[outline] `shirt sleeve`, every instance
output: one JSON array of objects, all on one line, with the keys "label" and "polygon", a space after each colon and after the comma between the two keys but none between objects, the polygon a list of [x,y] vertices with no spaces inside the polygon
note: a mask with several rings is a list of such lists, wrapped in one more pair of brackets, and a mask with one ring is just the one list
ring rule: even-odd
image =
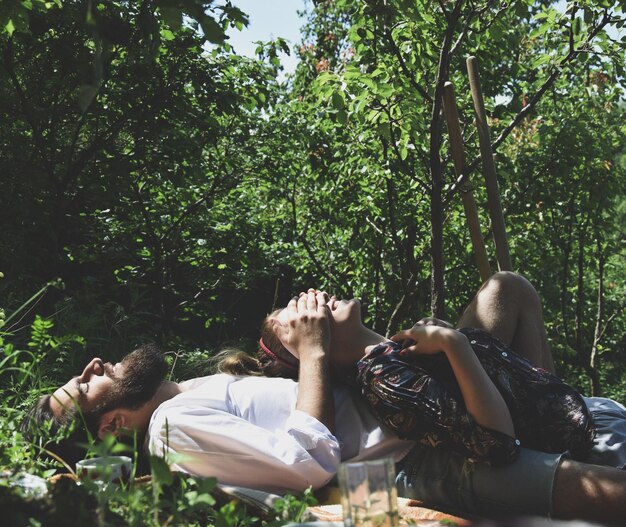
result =
[{"label": "shirt sleeve", "polygon": [[310,486],[318,489],[332,479],[341,460],[339,442],[321,422],[298,410],[291,413],[284,430],[267,430],[229,412],[198,406],[182,406],[169,409],[157,416],[150,425],[149,449],[151,454],[164,456],[173,469],[204,477],[216,477],[220,483],[248,487],[280,494],[303,491]]},{"label": "shirt sleeve", "polygon": [[451,368],[443,356],[421,357],[417,360],[404,360],[399,354],[399,346],[395,344],[380,345],[358,363],[358,381],[371,409],[378,419],[397,433],[401,438],[416,440],[428,445],[454,450],[471,459],[487,462],[495,466],[510,464],[518,457],[520,448],[519,441],[505,434],[482,426],[476,422],[466,409],[463,398]]}]

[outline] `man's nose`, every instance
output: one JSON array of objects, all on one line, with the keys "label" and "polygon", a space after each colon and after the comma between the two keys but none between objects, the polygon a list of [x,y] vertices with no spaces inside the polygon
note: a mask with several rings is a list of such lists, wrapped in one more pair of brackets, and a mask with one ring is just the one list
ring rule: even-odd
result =
[{"label": "man's nose", "polygon": [[83,371],[81,378],[81,382],[84,382],[88,379],[93,375],[97,375],[99,376],[104,374],[104,367],[102,359],[96,357],[91,360],[87,365]]}]

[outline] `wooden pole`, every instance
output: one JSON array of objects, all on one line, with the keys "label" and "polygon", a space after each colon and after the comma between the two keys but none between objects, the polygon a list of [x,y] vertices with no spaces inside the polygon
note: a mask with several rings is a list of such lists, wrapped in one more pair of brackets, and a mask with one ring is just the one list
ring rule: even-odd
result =
[{"label": "wooden pole", "polygon": [[[472,190],[465,183],[461,189],[461,195],[471,239],[476,264],[482,281],[486,281],[491,275],[491,270],[485,245],[480,226],[480,222]],[[444,93],[443,97],[444,113],[447,125],[453,162],[457,178],[461,176],[465,168],[465,159],[461,129],[458,116],[458,111],[455,99],[454,88],[452,82],[446,82],[444,86]]]},{"label": "wooden pole", "polygon": [[482,93],[477,61],[475,57],[471,56],[466,60],[471,93],[473,98],[483,171],[485,178],[489,209],[494,235],[498,265],[500,270],[512,270],[512,266],[500,200],[500,196],[491,146],[491,142]]}]

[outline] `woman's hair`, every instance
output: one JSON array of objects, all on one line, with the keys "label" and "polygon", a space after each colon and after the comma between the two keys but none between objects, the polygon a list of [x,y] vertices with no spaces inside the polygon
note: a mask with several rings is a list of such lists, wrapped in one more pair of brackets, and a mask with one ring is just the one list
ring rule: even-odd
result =
[{"label": "woman's hair", "polygon": [[276,310],[266,317],[261,327],[261,337],[257,351],[256,358],[242,351],[232,350],[227,350],[218,354],[219,360],[216,368],[218,372],[241,376],[249,375],[298,379],[299,362],[284,346],[273,329],[273,320],[280,310]]}]

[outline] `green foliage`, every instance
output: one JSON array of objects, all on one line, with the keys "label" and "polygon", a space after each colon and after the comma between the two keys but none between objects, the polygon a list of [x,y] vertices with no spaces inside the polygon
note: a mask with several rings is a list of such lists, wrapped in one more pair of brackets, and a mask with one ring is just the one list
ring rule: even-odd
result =
[{"label": "green foliage", "polygon": [[[479,284],[472,268],[471,249],[458,197],[460,186],[453,171],[441,116],[441,90],[444,80],[455,83],[469,166],[476,167],[477,152],[463,58],[475,54],[480,62],[483,89],[498,156],[499,179],[515,266],[540,288],[562,373],[590,391],[579,374],[592,375],[622,360],[591,358],[595,351],[610,349],[624,357],[624,296],[612,273],[624,265],[611,263],[624,258],[621,245],[606,242],[623,238],[623,230],[613,220],[624,195],[624,172],[615,161],[623,153],[623,71],[624,42],[606,30],[612,24],[623,25],[621,5],[594,2],[572,3],[562,8],[546,3],[515,2],[502,6],[485,3],[479,11],[465,3],[345,2],[318,2],[309,21],[296,86],[307,108],[315,108],[316,154],[307,170],[299,175],[299,185],[312,191],[297,196],[295,218],[300,218],[299,234],[305,249],[300,260],[326,287],[362,297],[370,308],[368,321],[381,331],[391,332],[428,312],[428,300],[441,315],[444,296],[451,319],[456,317]],[[569,203],[578,222],[587,217],[583,274],[576,273],[575,230],[557,242],[553,236],[569,224],[562,204]],[[600,316],[596,300],[600,259],[605,283]],[[472,186],[482,210],[485,200],[479,173],[474,173]],[[617,386],[623,371],[622,365],[612,374]],[[561,199],[545,199],[553,191],[562,195]],[[549,227],[541,228],[546,217],[553,219]],[[527,157],[516,157],[517,149],[523,149]],[[593,388],[597,394],[602,384],[596,381]],[[558,251],[570,246],[564,258]]]},{"label": "green foliage", "polygon": [[[315,503],[310,491],[306,491],[302,499],[291,496],[287,496],[261,518],[250,513],[243,504],[235,500],[226,500],[219,492],[220,502],[214,497],[216,484],[214,478],[199,479],[178,474],[170,474],[166,464],[158,477],[153,471],[153,479],[148,482],[142,481],[126,484],[111,484],[105,485],[87,481],[77,484],[72,478],[60,478],[48,486],[48,491],[45,496],[35,495],[20,481],[21,475],[0,478],[0,502],[5,508],[5,519],[12,525],[19,527],[29,525],[72,526],[86,524],[100,526],[143,526],[158,527],[166,525],[233,527],[260,526],[275,527],[300,520],[306,507]],[[159,488],[159,493],[154,492],[155,487]]]},{"label": "green foliage", "polygon": [[[489,247],[491,242],[464,60],[468,54],[478,57],[514,266],[538,287],[560,373],[583,390],[626,399],[625,181],[624,74],[623,2],[592,0],[562,3],[520,0],[505,3],[350,0],[316,1],[307,13],[296,73],[280,84],[278,53],[290,50],[283,39],[259,44],[257,60],[233,55],[224,30],[246,26],[248,18],[230,2],[162,1],[149,2],[4,0],[0,12],[0,170],[2,174],[0,258],[0,387],[4,401],[0,417],[0,465],[47,475],[53,466],[37,457],[44,443],[28,444],[18,426],[28,404],[82,367],[95,353],[116,361],[139,341],[152,339],[174,350],[173,376],[193,376],[221,344],[250,345],[265,314],[311,284],[343,296],[361,296],[367,323],[385,335],[434,311],[455,320],[479,285],[441,109],[442,83],[454,83],[468,161],[463,182],[474,190]],[[174,477],[162,461],[154,460],[152,486],[112,490],[109,510],[100,521],[133,525],[178,523],[231,525],[257,523],[233,503],[213,504],[213,482]],[[1,499],[38,518],[51,518],[71,500],[89,494],[77,518],[100,507],[90,488],[65,486],[38,507],[3,482]],[[304,502],[287,500],[276,507],[276,521],[300,517]],[[120,447],[106,441],[99,449],[114,450]]]},{"label": "green foliage", "polygon": [[[583,384],[583,392],[600,391],[600,386],[608,387],[606,392],[622,399],[621,382],[620,351],[623,347],[624,324],[621,315],[626,295],[621,278],[624,253],[618,212],[623,205],[625,173],[617,161],[622,150],[624,132],[620,90],[606,84],[605,76],[590,70],[587,84],[572,88],[571,99],[552,99],[545,101],[544,112],[519,129],[516,144],[506,149],[507,175],[510,179],[510,224],[517,251],[542,289],[546,308],[546,318],[556,352],[563,360],[562,374],[570,373],[576,382],[576,373],[586,372],[593,385]],[[606,377],[602,383],[597,368],[601,363]],[[541,185],[531,184],[539,178]]]},{"label": "green foliage", "polygon": [[[534,100],[545,84],[555,98],[573,102],[567,115],[582,122],[581,109],[574,106],[588,77],[603,77],[597,105],[618,93],[623,44],[606,35],[607,19],[617,20],[620,10],[589,3],[569,5],[561,12],[548,5],[516,2],[499,9],[490,3],[478,11],[468,6],[444,14],[437,3],[320,2],[309,15],[298,71],[289,85],[276,83],[277,52],[286,46],[282,39],[259,47],[257,61],[230,55],[221,48],[202,53],[202,38],[188,26],[157,25],[166,38],[147,39],[143,19],[132,7],[101,3],[97,11],[105,26],[124,19],[126,32],[101,29],[96,37],[83,26],[83,4],[66,3],[43,16],[33,7],[27,30],[3,40],[5,76],[0,84],[7,104],[2,137],[11,138],[0,168],[9,176],[1,206],[4,228],[0,265],[7,273],[6,302],[11,308],[28,285],[61,276],[67,291],[50,296],[43,313],[55,313],[65,333],[88,336],[90,353],[105,350],[116,359],[139,339],[152,339],[177,347],[214,347],[216,341],[255,337],[259,319],[297,290],[315,283],[343,296],[359,295],[368,307],[367,322],[387,334],[432,309],[445,307],[454,319],[479,281],[474,273],[443,125],[437,111],[442,81],[454,81],[467,137],[467,159],[476,157],[462,57],[470,52],[479,56],[494,137],[527,106],[540,104],[542,114],[562,137],[568,125],[560,108],[547,96]],[[503,157],[500,183],[505,204],[516,193],[509,186],[513,172]],[[80,102],[86,81],[97,88],[87,107]],[[528,137],[514,131],[499,147],[501,151]],[[618,156],[617,150],[588,152],[585,158]],[[593,37],[594,52],[575,50]],[[565,171],[554,178],[554,186],[564,190]],[[513,246],[526,237],[514,225]],[[86,357],[79,352],[69,359],[77,367]],[[534,187],[546,186],[545,174],[534,178]],[[624,109],[613,101],[616,124]],[[621,173],[617,165],[607,175],[615,181]],[[121,42],[111,34],[127,34]]]},{"label": "green foliage", "polygon": [[[225,31],[230,26],[240,29],[248,24],[247,16],[229,0],[215,6],[212,1],[192,0],[183,0],[176,2],[157,0],[152,6],[145,5],[135,13],[137,17],[136,22],[148,39],[172,38],[172,33],[181,30],[186,16],[189,23],[200,29],[204,38],[211,43],[224,44],[227,38]],[[90,2],[79,2],[64,0],[35,0],[27,2],[16,0],[3,0],[0,21],[0,30],[10,37],[15,33],[28,33],[32,31],[31,22],[33,17],[49,14],[54,15],[56,10],[62,10],[78,4],[87,26],[109,40],[125,43],[129,26],[124,17],[123,4],[105,0]],[[111,13],[110,8],[118,11]]]},{"label": "green foliage", "polygon": [[[134,27],[127,43],[97,45],[81,25],[82,7],[69,4],[44,16],[31,13],[31,31],[0,41],[6,49],[2,93],[23,93],[24,98],[10,96],[8,112],[19,117],[3,128],[2,137],[12,137],[14,154],[3,157],[2,172],[15,175],[7,183],[2,218],[13,218],[3,238],[3,255],[14,254],[2,262],[15,292],[23,285],[61,275],[68,288],[61,315],[80,334],[94,335],[103,347],[128,348],[128,339],[149,338],[162,340],[173,337],[172,325],[210,325],[223,320],[229,302],[217,303],[222,282],[229,287],[247,287],[265,272],[250,241],[257,234],[253,224],[246,224],[232,193],[253,175],[261,178],[271,167],[262,165],[273,144],[258,145],[251,137],[270,134],[263,128],[262,113],[276,101],[272,47],[267,50],[270,64],[229,55],[217,49],[204,55],[197,34],[185,27],[157,46],[147,46],[140,27]],[[81,104],[83,87],[96,59],[100,60],[103,78],[87,112]],[[19,151],[30,143],[37,153],[25,158]],[[89,310],[90,316],[74,316]],[[252,206],[248,196],[243,207]],[[33,245],[22,244],[26,237]]]},{"label": "green foliage", "polygon": [[298,523],[305,521],[305,516],[307,507],[314,506],[318,504],[311,487],[304,491],[303,496],[297,497],[288,495],[281,499],[278,499],[274,505],[274,512],[276,516],[275,520],[268,525],[278,525],[287,520]]}]

